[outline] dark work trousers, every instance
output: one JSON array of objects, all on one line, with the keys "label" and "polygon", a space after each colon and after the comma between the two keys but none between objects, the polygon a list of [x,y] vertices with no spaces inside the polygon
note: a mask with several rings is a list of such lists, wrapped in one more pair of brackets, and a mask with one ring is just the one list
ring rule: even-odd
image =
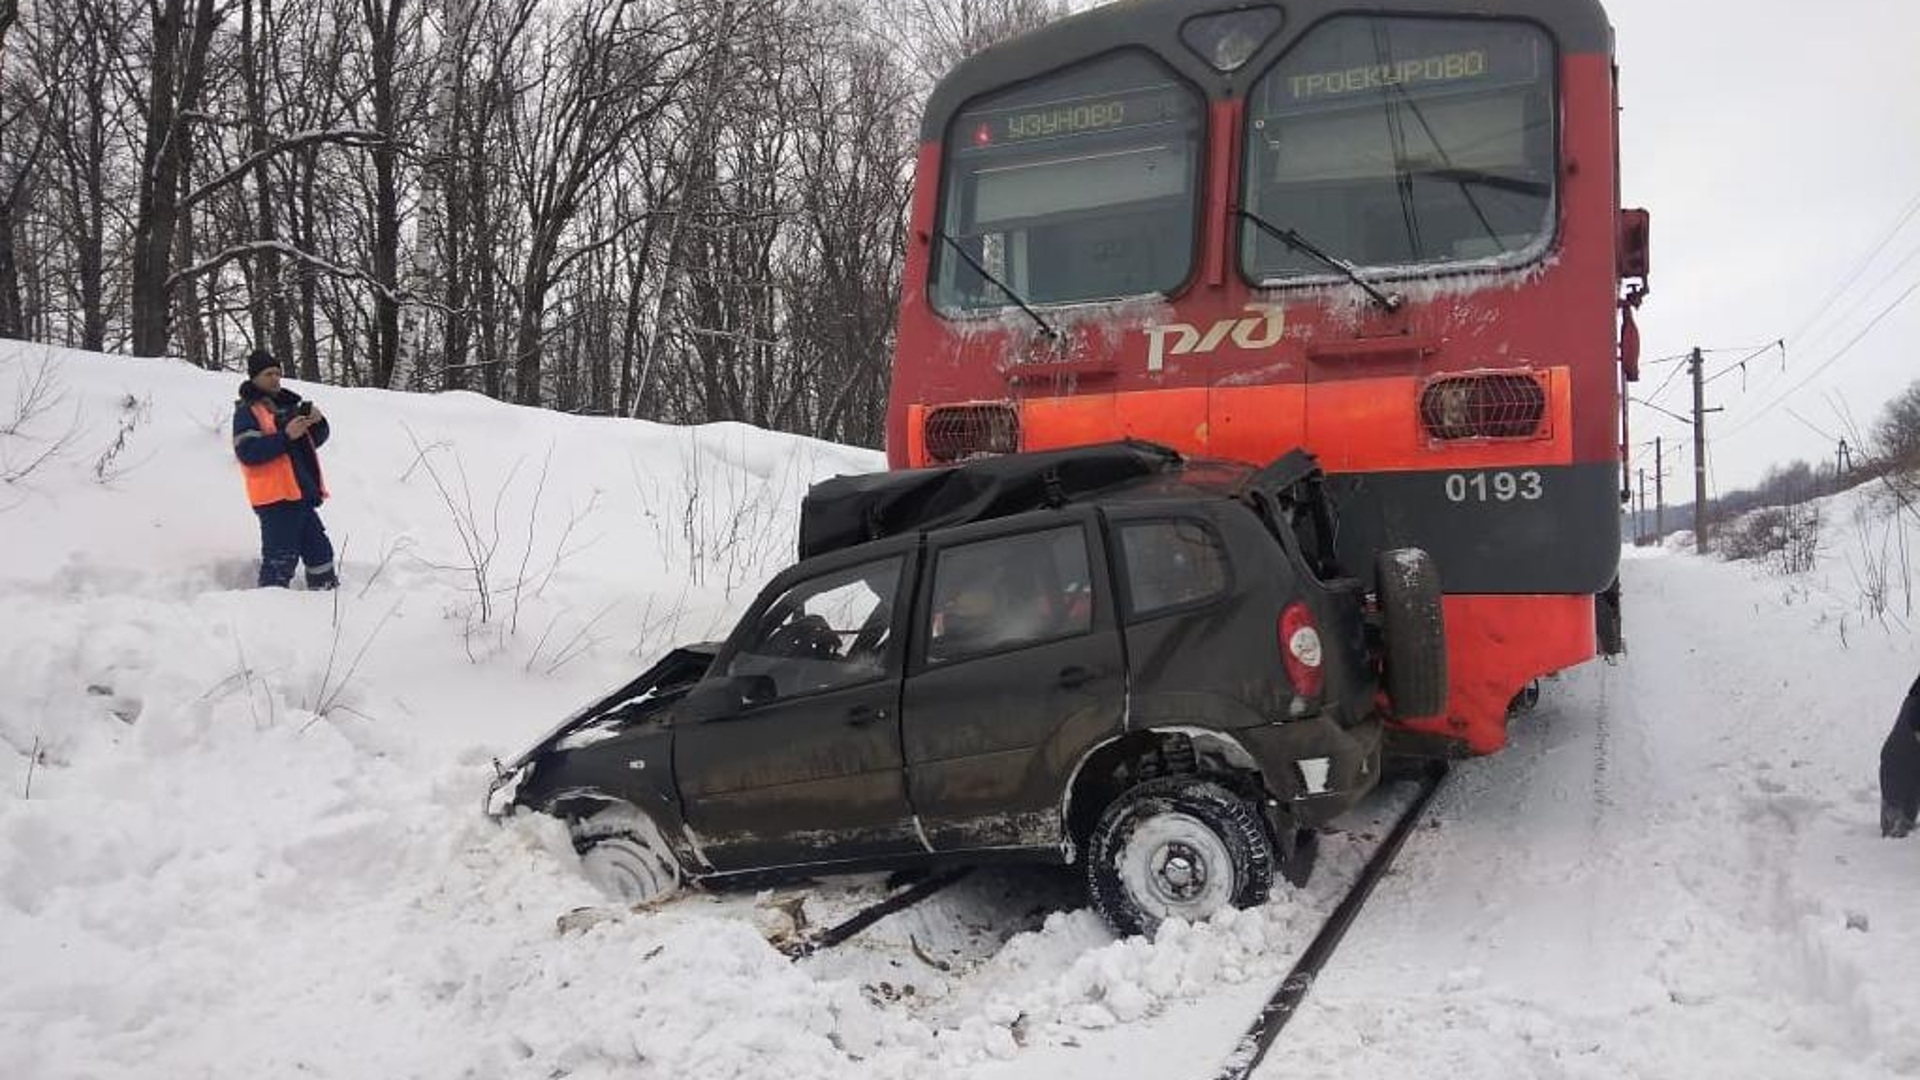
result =
[{"label": "dark work trousers", "polygon": [[1906,697],[1903,707],[1882,749],[1880,772],[1883,835],[1893,837],[1905,836],[1915,828],[1916,816],[1920,816],[1920,684],[1916,684],[1915,692]]},{"label": "dark work trousers", "polygon": [[334,588],[337,584],[333,548],[315,508],[307,503],[287,501],[255,508],[261,527],[262,553],[258,584],[263,587],[289,587],[297,564],[304,563],[307,586],[314,589]]}]

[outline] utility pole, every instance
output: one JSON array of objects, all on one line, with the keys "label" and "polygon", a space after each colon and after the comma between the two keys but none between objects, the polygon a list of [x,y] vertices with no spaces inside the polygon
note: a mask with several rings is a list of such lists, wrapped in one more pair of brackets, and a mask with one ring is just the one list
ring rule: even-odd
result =
[{"label": "utility pole", "polygon": [[1656,435],[1655,443],[1656,453],[1655,488],[1655,538],[1664,537],[1664,499],[1663,488],[1664,472],[1662,439]]},{"label": "utility pole", "polygon": [[1641,466],[1638,470],[1638,481],[1639,493],[1638,510],[1635,516],[1635,539],[1637,545],[1645,540],[1646,496],[1646,470]]},{"label": "utility pole", "polygon": [[1695,521],[1696,553],[1704,555],[1707,550],[1706,501],[1706,453],[1707,441],[1705,429],[1705,414],[1724,411],[1721,407],[1707,408],[1704,402],[1703,355],[1698,346],[1690,351],[1689,364],[1693,387],[1693,421],[1695,496],[1694,513]]}]

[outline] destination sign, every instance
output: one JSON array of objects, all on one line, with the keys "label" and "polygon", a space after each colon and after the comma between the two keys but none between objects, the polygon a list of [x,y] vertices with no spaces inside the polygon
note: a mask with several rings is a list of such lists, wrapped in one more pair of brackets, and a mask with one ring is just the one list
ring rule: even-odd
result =
[{"label": "destination sign", "polygon": [[1285,65],[1265,82],[1264,93],[1268,112],[1339,103],[1340,99],[1397,88],[1406,92],[1528,83],[1539,79],[1540,54],[1528,40],[1496,34],[1480,42],[1465,41],[1453,48],[1436,49],[1409,56],[1390,56],[1359,64],[1338,64],[1339,53],[1353,54],[1356,50],[1337,50],[1317,61],[1307,60]]},{"label": "destination sign", "polygon": [[973,112],[962,116],[956,129],[961,139],[974,150],[993,146],[1106,133],[1178,120],[1196,111],[1184,95],[1166,86]]},{"label": "destination sign", "polygon": [[1387,63],[1366,65],[1290,76],[1287,83],[1289,93],[1297,102],[1319,97],[1380,89],[1388,86],[1460,81],[1477,78],[1486,74],[1489,66],[1486,49],[1475,49]]},{"label": "destination sign", "polygon": [[1126,121],[1126,102],[1123,98],[1106,101],[1055,107],[1033,112],[1015,114],[1005,119],[1005,134],[1010,139],[1025,139],[1103,130],[1122,126]]}]

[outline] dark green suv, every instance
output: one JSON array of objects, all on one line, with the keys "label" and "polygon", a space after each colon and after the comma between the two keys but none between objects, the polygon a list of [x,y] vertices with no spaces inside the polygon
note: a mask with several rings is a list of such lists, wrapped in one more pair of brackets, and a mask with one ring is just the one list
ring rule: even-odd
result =
[{"label": "dark green suv", "polygon": [[1438,713],[1445,699],[1438,580],[1420,551],[1384,552],[1362,581],[1331,564],[1334,519],[1312,459],[1297,450],[1263,469],[1187,459],[1156,445],[1130,442],[828,481],[810,491],[802,516],[801,560],[766,586],[725,642],[679,647],[630,684],[579,712],[499,773],[488,806],[497,815],[525,805],[570,821],[588,873],[621,899],[655,899],[683,883],[740,875],[1030,859],[1085,863],[1092,902],[1122,934],[1264,901],[1276,870],[1300,881],[1311,864],[1311,830],[1350,807],[1379,781],[1383,716]]}]

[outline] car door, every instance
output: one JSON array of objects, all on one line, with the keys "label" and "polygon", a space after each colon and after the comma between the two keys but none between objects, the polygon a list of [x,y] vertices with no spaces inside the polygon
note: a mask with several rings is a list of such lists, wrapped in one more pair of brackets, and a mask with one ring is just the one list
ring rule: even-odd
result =
[{"label": "car door", "polygon": [[674,762],[687,820],[704,858],[720,872],[871,858],[922,850],[906,798],[898,724],[904,644],[899,632],[915,563],[915,543],[904,541],[811,561],[775,579],[736,630],[706,679],[689,693],[675,726]]},{"label": "car door", "polygon": [[934,850],[1047,846],[1060,842],[1063,784],[1086,750],[1119,730],[1125,704],[1126,673],[1097,518],[1084,511],[1050,511],[946,531],[930,538],[915,611],[914,636],[903,701],[902,730],[909,796]]}]

